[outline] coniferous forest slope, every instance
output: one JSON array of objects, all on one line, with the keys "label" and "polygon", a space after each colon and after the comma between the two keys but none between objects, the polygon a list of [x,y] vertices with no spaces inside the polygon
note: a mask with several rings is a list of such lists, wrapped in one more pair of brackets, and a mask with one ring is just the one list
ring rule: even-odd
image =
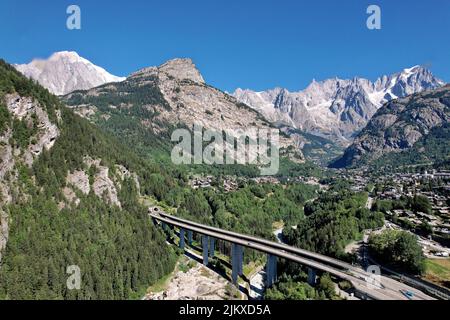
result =
[{"label": "coniferous forest slope", "polygon": [[[166,162],[159,166],[151,155],[164,155],[170,146],[164,135],[155,135],[149,130],[134,131],[133,124],[121,120],[151,117],[141,105],[140,94],[150,95],[144,99],[155,99],[155,103],[164,103],[156,91],[137,91],[133,108],[125,108],[125,114],[118,113],[116,122],[98,127],[76,114],[38,84],[22,76],[3,60],[0,66],[0,121],[1,229],[0,299],[123,299],[141,297],[147,287],[173,270],[178,255],[165,243],[165,236],[154,228],[147,217],[147,211],[137,199],[145,197],[176,210],[178,214],[193,220],[272,239],[272,224],[279,219],[293,225],[303,218],[303,204],[315,195],[316,187],[292,184],[286,188],[269,184],[264,186],[250,185],[227,194],[220,190],[194,190],[186,184],[188,171],[183,168],[175,168]],[[80,290],[69,291],[66,286],[67,277],[66,268],[72,265],[80,266],[83,286]],[[297,164],[281,161],[287,172],[296,172]],[[115,140],[122,135],[133,150]],[[231,169],[233,173],[253,174],[249,172]],[[257,256],[252,253],[246,255],[248,261]],[[102,103],[97,103],[98,109],[102,108]]]},{"label": "coniferous forest slope", "polygon": [[450,85],[441,88],[416,94],[400,99],[389,102],[380,108],[352,144],[346,150],[343,156],[332,163],[330,167],[351,167],[370,164],[378,166],[394,166],[415,165],[419,163],[439,163],[448,159],[450,155],[448,140],[448,126],[450,119]]},{"label": "coniferous forest slope", "polygon": [[[170,161],[170,132],[177,127],[187,128],[199,120],[207,128],[224,129],[245,124],[266,128],[272,127],[260,114],[226,94],[204,83],[203,78],[190,60],[176,59],[156,68],[146,68],[131,75],[125,81],[107,84],[88,90],[73,92],[60,100],[39,85],[21,75],[6,62],[0,62],[0,299],[121,299],[140,298],[148,287],[172,271],[181,252],[165,244],[175,236],[173,231],[159,232],[150,221],[143,203],[161,206],[169,212],[194,221],[275,241],[274,230],[283,227],[283,239],[288,244],[348,261],[358,258],[345,250],[348,245],[361,238],[365,230],[383,227],[384,216],[377,207],[367,208],[368,195],[367,191],[354,191],[350,181],[342,180],[303,159],[302,151],[295,153],[296,148],[303,147],[303,152],[326,163],[328,159],[319,151],[326,148],[332,154],[338,153],[329,140],[312,137],[299,130],[287,131],[281,138],[283,148],[277,180],[248,179],[259,174],[258,166],[175,166]],[[348,163],[386,161],[391,154],[399,155],[405,162],[418,160],[415,154],[420,153],[436,161],[448,153],[448,86],[443,88],[390,102],[380,109],[355,142],[361,144],[361,153],[350,159]],[[333,280],[326,274],[321,275],[317,289],[306,284],[307,270],[302,266],[281,261],[279,267],[279,281],[264,296],[269,299],[336,299]],[[80,267],[83,286],[78,290],[67,290],[67,266]],[[190,183],[196,173],[213,175],[209,187],[194,189]],[[265,263],[265,256],[245,248],[244,262],[254,266]],[[226,256],[231,251],[230,244],[221,244],[216,250]],[[227,190],[224,181],[236,179],[234,188]],[[312,175],[319,179],[306,182],[304,178]],[[214,266],[219,268],[222,262],[214,258]]]},{"label": "coniferous forest slope", "polygon": [[[24,77],[4,61],[0,61],[0,244],[1,255],[0,276],[0,299],[125,299],[138,296],[152,283],[173,270],[177,255],[165,244],[165,238],[149,221],[146,210],[137,202],[139,193],[153,195],[152,185],[147,183],[149,176],[156,175],[168,185],[174,183],[160,168],[142,161],[131,151],[65,107],[45,89]],[[66,286],[66,268],[71,265],[78,265],[81,271],[83,285],[80,290],[69,291]]]},{"label": "coniferous forest slope", "polygon": [[[170,163],[169,155],[174,145],[170,137],[175,128],[192,129],[193,125],[200,125],[204,128],[223,132],[228,130],[253,128],[264,129],[273,129],[274,125],[269,122],[259,113],[226,93],[207,84],[191,59],[172,59],[160,66],[145,68],[131,74],[122,82],[105,84],[88,90],[78,90],[61,97],[68,107],[131,146],[139,155]],[[303,173],[311,174],[315,170],[310,163],[306,163],[300,148],[302,141],[296,136],[291,137],[282,132],[279,140],[281,159],[280,175],[287,175],[292,167],[297,164],[295,174],[299,170]],[[198,165],[200,171],[216,175],[220,173],[253,176],[258,175],[259,169],[252,165],[235,165],[224,166]],[[189,169],[195,169],[193,164]]]}]

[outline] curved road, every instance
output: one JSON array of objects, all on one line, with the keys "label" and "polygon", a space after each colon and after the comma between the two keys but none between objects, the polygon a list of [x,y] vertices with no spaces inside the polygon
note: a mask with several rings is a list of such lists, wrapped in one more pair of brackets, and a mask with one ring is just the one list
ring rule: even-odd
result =
[{"label": "curved road", "polygon": [[311,268],[332,274],[337,277],[351,282],[358,291],[364,293],[369,298],[379,300],[405,300],[409,299],[401,292],[408,291],[415,293],[412,299],[423,300],[434,299],[422,292],[404,284],[387,277],[381,276],[379,286],[369,285],[366,279],[371,275],[363,270],[345,262],[316,253],[263,239],[200,224],[166,214],[158,211],[158,213],[148,213],[152,218],[171,225],[198,233],[241,245],[252,249],[290,260]]}]

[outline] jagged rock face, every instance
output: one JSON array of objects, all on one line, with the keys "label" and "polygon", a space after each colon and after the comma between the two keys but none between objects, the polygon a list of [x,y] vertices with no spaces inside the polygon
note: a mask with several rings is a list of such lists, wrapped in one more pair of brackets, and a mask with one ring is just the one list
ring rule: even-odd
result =
[{"label": "jagged rock face", "polygon": [[332,164],[333,167],[344,167],[366,163],[390,152],[398,152],[413,147],[416,142],[421,138],[425,136],[434,128],[439,127],[450,121],[450,84],[441,88],[431,91],[412,95],[405,98],[399,99],[388,103],[378,110],[366,127],[357,137],[353,143],[345,152],[343,156]]},{"label": "jagged rock face", "polygon": [[390,76],[383,76],[373,83],[367,79],[355,78],[351,80],[331,79],[320,82],[313,81],[305,90],[297,92],[290,92],[281,88],[260,92],[238,89],[233,94],[238,100],[247,104],[260,112],[272,122],[280,122],[307,132],[332,139],[343,144],[348,144],[353,138],[367,123],[378,109],[385,103],[394,99],[426,90],[431,90],[443,86],[443,82],[433,76],[429,70],[417,66]]},{"label": "jagged rock face", "polygon": [[14,166],[15,163],[13,157],[13,149],[11,145],[9,145],[9,139],[11,138],[12,134],[11,130],[8,130],[4,135],[0,136],[0,181],[4,181],[6,173],[10,171]]},{"label": "jagged rock face", "polygon": [[195,123],[203,125],[206,128],[212,128],[220,131],[232,129],[248,128],[253,126],[260,127],[268,127],[268,123],[254,111],[243,105],[239,105],[235,99],[225,93],[206,85],[202,82],[186,81],[182,79],[174,78],[162,68],[158,71],[159,87],[166,101],[170,104],[171,110],[163,110],[160,116],[164,121],[173,123],[174,121],[192,126]]},{"label": "jagged rock face", "polygon": [[77,188],[84,194],[89,194],[90,190],[91,190],[90,185],[89,177],[86,172],[85,172],[81,170],[77,170],[77,171],[68,174],[66,179],[67,183],[72,185]]},{"label": "jagged rock face", "polygon": [[2,257],[2,252],[6,245],[8,238],[9,230],[8,217],[4,211],[0,210],[0,262]]},{"label": "jagged rock face", "polygon": [[109,168],[102,166],[98,166],[98,172],[94,178],[93,189],[94,192],[97,196],[103,198],[104,196],[109,203],[121,207],[121,203],[118,199],[117,190],[114,183],[109,176]]},{"label": "jagged rock face", "polygon": [[56,124],[50,122],[47,112],[36,102],[32,98],[26,97],[22,97],[17,94],[9,94],[11,95],[6,95],[5,100],[8,111],[16,118],[20,120],[29,122],[37,120],[37,134],[33,138],[33,142],[28,146],[27,150],[24,150],[23,157],[26,164],[30,166],[35,158],[39,156],[44,149],[49,150],[54,144],[56,139],[59,135],[59,130]]},{"label": "jagged rock face", "polygon": [[[63,194],[66,199],[69,203],[73,203],[76,207],[77,206],[80,204],[81,200],[77,197],[75,193],[72,189],[68,187],[64,187],[63,190]],[[61,209],[65,207],[65,205],[64,203],[60,203],[59,208]]]},{"label": "jagged rock face", "polygon": [[[117,105],[110,105],[109,109],[126,108],[143,108],[156,115],[151,119],[142,119],[142,123],[147,127],[158,134],[167,133],[168,127],[190,127],[194,124],[202,125],[206,129],[214,129],[218,131],[252,128],[271,128],[270,124],[261,114],[229,95],[206,84],[200,73],[190,59],[174,59],[158,67],[151,67],[140,70],[132,74],[123,82],[119,84],[111,84],[92,89],[84,92],[74,92],[65,97],[68,105],[75,108],[78,113],[85,114],[84,109],[94,110],[95,113],[109,111],[107,110],[100,111],[102,106],[91,102],[93,97],[106,96],[111,97],[110,101],[117,100]],[[156,103],[150,98],[143,97],[147,92],[139,93],[139,100],[132,96],[137,88],[144,88],[148,86],[162,95],[162,102]],[[299,146],[295,140],[280,136],[280,147]],[[124,101],[128,98],[130,102]],[[76,104],[71,103],[76,100]]]},{"label": "jagged rock face", "polygon": [[167,74],[168,75],[180,80],[190,80],[197,83],[205,83],[204,79],[194,64],[191,59],[175,59],[167,62],[159,67],[159,71]]},{"label": "jagged rock face", "polygon": [[189,80],[201,84],[205,83],[205,82],[202,76],[191,59],[187,58],[178,58],[176,59],[170,60],[158,67],[148,67],[137,71],[131,74],[130,77],[139,77],[144,78],[148,76],[157,75],[161,72],[171,79],[184,80]]},{"label": "jagged rock face", "polygon": [[122,183],[125,179],[129,179],[129,178],[133,179],[134,182],[136,186],[138,194],[140,194],[140,184],[139,179],[137,174],[129,171],[127,168],[122,165],[115,165],[116,179],[114,180],[119,190],[122,188]]},{"label": "jagged rock face", "polygon": [[12,199],[11,192],[15,189],[15,185],[18,175],[14,173],[15,167],[18,162],[23,163],[30,167],[35,159],[41,154],[44,149],[48,150],[52,147],[60,132],[56,124],[50,122],[49,117],[40,104],[31,98],[27,97],[22,97],[17,94],[8,94],[2,100],[11,116],[21,121],[37,126],[36,132],[31,138],[32,142],[23,150],[14,147],[9,143],[12,136],[12,128],[7,129],[0,137],[0,261],[1,259],[1,252],[4,248],[8,239],[8,216],[2,209],[4,205],[11,203]]},{"label": "jagged rock face", "polygon": [[101,165],[101,159],[93,159],[88,156],[83,160],[89,169],[93,166],[95,167],[96,171],[93,181],[92,188],[94,194],[101,198],[106,200],[110,204],[115,205],[121,208],[121,204],[118,198],[117,188],[115,184],[112,180],[109,173],[109,168],[105,166]]},{"label": "jagged rock face", "polygon": [[93,166],[95,174],[91,182],[88,173],[84,170],[75,170],[77,171],[67,173],[66,181],[68,186],[64,188],[63,193],[66,199],[70,203],[74,203],[77,207],[81,201],[75,194],[74,190],[78,190],[87,195],[92,191],[97,196],[106,200],[107,203],[121,207],[121,203],[118,198],[118,192],[122,187],[122,183],[125,179],[129,178],[133,179],[139,194],[140,186],[138,177],[136,173],[130,171],[122,165],[115,165],[115,174],[111,174],[110,170],[108,167],[101,165],[102,159],[93,159],[89,156],[85,156],[83,161],[89,171]]},{"label": "jagged rock face", "polygon": [[15,65],[16,69],[26,76],[37,81],[51,92],[57,95],[63,95],[76,90],[85,90],[107,83],[112,82],[123,81],[125,78],[113,76],[103,69],[93,64],[89,61],[81,57],[75,52],[70,52],[65,51],[54,53],[48,60],[42,60],[38,59],[34,60],[28,64]]}]

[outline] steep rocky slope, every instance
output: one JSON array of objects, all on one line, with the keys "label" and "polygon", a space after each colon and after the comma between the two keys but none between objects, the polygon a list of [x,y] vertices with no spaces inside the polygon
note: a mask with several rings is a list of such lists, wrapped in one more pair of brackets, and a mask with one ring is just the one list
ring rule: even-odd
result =
[{"label": "steep rocky slope", "polygon": [[411,94],[441,87],[444,83],[432,75],[430,71],[422,67],[416,66],[390,76],[384,76],[373,82],[366,79],[356,77],[350,80],[345,80],[336,78],[318,82],[314,81],[303,91],[293,92],[280,88],[259,92],[248,90],[237,89],[233,94],[238,100],[249,105],[260,112],[271,121],[285,124],[309,133],[329,138],[342,144],[348,144],[359,131],[364,127],[374,114],[384,103],[393,99],[404,97]]},{"label": "steep rocky slope", "polygon": [[[63,97],[67,104],[79,114],[114,132],[119,136],[123,138],[133,139],[131,143],[135,146],[159,147],[150,144],[156,143],[163,137],[167,142],[174,128],[191,128],[195,124],[220,132],[238,129],[256,128],[271,129],[272,125],[256,111],[227,94],[206,84],[202,76],[190,59],[174,59],[158,67],[151,67],[140,70],[132,74],[123,82],[104,85],[85,91],[77,91]],[[295,160],[302,161],[302,156],[299,147],[300,142],[282,134],[280,138],[280,147],[289,152]],[[161,141],[160,146],[165,143]]]},{"label": "steep rocky slope", "polygon": [[122,81],[126,78],[119,77],[112,75],[102,68],[93,64],[89,61],[81,57],[75,52],[62,51],[54,53],[52,56],[45,60],[41,59],[36,59],[28,64],[15,65],[16,69],[26,76],[37,81],[51,92],[57,95],[62,95],[77,90],[89,89],[106,83]]},{"label": "steep rocky slope", "polygon": [[[445,131],[436,131],[435,129],[448,125],[450,118],[450,84],[443,87],[432,91],[412,95],[405,98],[394,100],[386,104],[378,110],[368,124],[356,138],[352,145],[347,148],[343,156],[337,160],[331,165],[334,167],[346,167],[364,164],[390,153],[396,153],[410,149],[414,147],[416,143],[424,139],[429,135],[438,132],[442,133]],[[446,144],[435,146],[441,150],[441,154],[449,156],[450,150],[445,150]]]},{"label": "steep rocky slope", "polygon": [[[174,268],[175,255],[165,244],[164,238],[149,221],[146,210],[138,202],[141,191],[150,196],[155,185],[143,178],[150,175],[164,177],[158,167],[143,161],[126,147],[71,111],[60,103],[59,99],[40,86],[22,76],[11,66],[0,60],[0,299],[126,299],[136,294]],[[83,274],[81,290],[68,291],[66,285],[68,266],[78,266]],[[166,185],[174,183],[166,179]]]}]

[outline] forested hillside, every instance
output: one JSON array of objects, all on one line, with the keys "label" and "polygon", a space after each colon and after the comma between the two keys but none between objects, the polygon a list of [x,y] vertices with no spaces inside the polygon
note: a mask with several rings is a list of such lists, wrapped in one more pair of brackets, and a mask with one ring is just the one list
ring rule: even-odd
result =
[{"label": "forested hillside", "polygon": [[442,127],[438,127],[431,130],[428,135],[425,136],[418,140],[416,144],[411,149],[398,153],[390,153],[385,155],[373,162],[372,166],[374,171],[384,168],[389,170],[401,170],[409,167],[422,166],[431,166],[438,168],[446,169],[450,168],[450,138],[450,123],[445,123]]},{"label": "forested hillside", "polygon": [[[336,180],[328,191],[320,194],[318,198],[311,202],[306,203],[304,210],[305,217],[299,220],[295,227],[288,226],[283,229],[283,239],[290,245],[331,256],[344,260],[351,261],[353,257],[345,253],[345,247],[353,241],[361,238],[364,230],[378,228],[383,225],[384,216],[381,212],[371,211],[365,207],[367,200],[367,193],[357,193],[350,191],[348,182]],[[311,287],[307,282],[307,268],[291,262],[280,262],[279,267],[280,278],[275,285],[265,293],[265,298],[269,299],[290,300],[331,299],[342,299],[335,293],[335,285],[329,275],[325,273],[320,276],[316,287]],[[349,285],[344,282],[338,285]]]},{"label": "forested hillside", "polygon": [[361,237],[363,230],[377,228],[383,226],[384,216],[381,212],[373,212],[366,208],[367,196],[366,192],[356,193],[349,190],[348,183],[344,182],[336,182],[328,192],[322,194],[314,201],[306,204],[305,209],[305,214],[306,218],[300,221],[296,228],[284,228],[283,235],[288,243],[295,246],[316,252],[340,258],[346,259],[344,251],[346,245],[352,241]]},{"label": "forested hillside", "polygon": [[[151,67],[140,70],[132,74],[123,82],[106,84],[89,90],[75,91],[63,97],[64,102],[77,113],[124,141],[140,155],[170,165],[170,154],[175,143],[170,140],[173,129],[180,128],[191,130],[194,124],[201,124],[204,129],[213,129],[223,134],[227,130],[255,128],[272,130],[273,126],[258,113],[246,105],[239,102],[233,97],[205,83],[196,67],[190,59],[173,59],[158,67]],[[281,132],[279,140],[282,162],[279,175],[315,175],[318,170],[310,164],[306,165],[297,140]],[[216,166],[206,165],[189,165],[186,170],[211,174],[223,173],[224,174],[254,176],[260,174],[260,169],[255,165],[246,165],[229,164]],[[205,146],[214,141],[204,141]]]},{"label": "forested hillside", "polygon": [[415,94],[389,102],[379,109],[367,125],[358,135],[353,143],[346,150],[343,156],[333,162],[330,166],[338,168],[354,166],[369,165],[378,160],[377,166],[382,166],[387,159],[386,165],[395,167],[412,164],[417,165],[424,161],[431,163],[442,161],[449,158],[448,139],[448,126],[450,119],[450,86],[446,85],[438,89]]},{"label": "forested hillside", "polygon": [[[312,186],[297,184],[288,185],[284,187],[280,185],[251,183],[232,192],[227,193],[211,188],[170,192],[172,200],[168,200],[169,204],[178,208],[177,215],[187,219],[233,231],[257,236],[263,238],[274,240],[273,229],[273,222],[282,221],[288,225],[296,224],[304,218],[303,206],[307,200],[315,196],[317,188]],[[256,257],[256,253],[252,250],[246,250],[245,258],[247,262]]]},{"label": "forested hillside", "polygon": [[[157,166],[142,161],[130,150],[66,108],[46,90],[22,76],[2,60],[0,66],[0,135],[2,139],[0,151],[2,172],[0,207],[4,218],[1,222],[9,236],[2,254],[0,269],[0,299],[124,299],[136,297],[152,283],[174,269],[176,255],[165,243],[163,235],[152,226],[145,209],[137,202],[139,192],[154,195],[155,188],[148,176],[157,177],[168,185],[176,182]],[[82,274],[81,289],[71,291],[66,288],[66,268],[71,265],[78,265]],[[37,149],[48,128],[53,128],[56,133],[44,147]],[[87,177],[85,188],[81,188],[75,179],[69,180],[69,174]],[[48,116],[49,122],[44,125],[41,121],[41,108]]]}]

